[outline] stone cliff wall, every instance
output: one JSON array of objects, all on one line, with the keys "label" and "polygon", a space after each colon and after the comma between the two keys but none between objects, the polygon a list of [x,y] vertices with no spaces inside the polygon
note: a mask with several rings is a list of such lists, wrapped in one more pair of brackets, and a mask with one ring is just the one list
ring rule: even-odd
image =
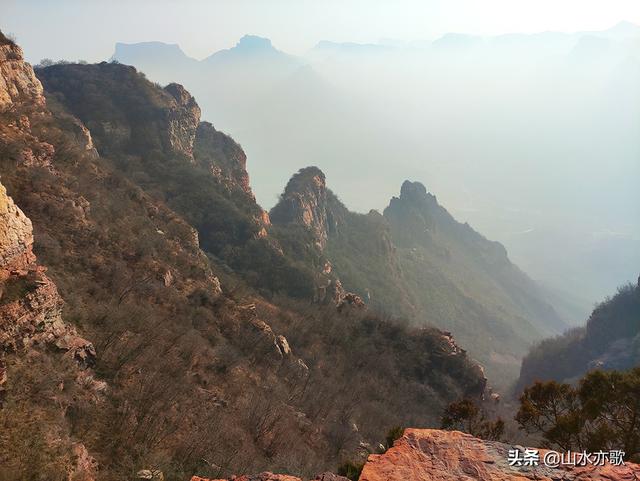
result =
[{"label": "stone cliff wall", "polygon": [[43,87],[40,82],[36,77],[30,65],[24,61],[22,49],[18,46],[10,42],[0,45],[0,111],[6,110],[17,104],[28,103],[32,103],[40,105],[44,105]]},{"label": "stone cliff wall", "polygon": [[325,176],[323,172],[316,167],[308,167],[301,170],[290,179],[279,202],[272,210],[270,214],[272,222],[282,224],[296,224],[304,226],[313,233],[318,248],[322,250],[326,245],[332,224],[331,216],[327,209],[327,192]]},{"label": "stone cliff wall", "polygon": [[8,196],[4,187],[0,183],[0,281],[7,279],[13,271],[26,271],[35,261],[35,257],[32,250],[34,240],[33,238],[31,222],[15,204],[12,199]]}]

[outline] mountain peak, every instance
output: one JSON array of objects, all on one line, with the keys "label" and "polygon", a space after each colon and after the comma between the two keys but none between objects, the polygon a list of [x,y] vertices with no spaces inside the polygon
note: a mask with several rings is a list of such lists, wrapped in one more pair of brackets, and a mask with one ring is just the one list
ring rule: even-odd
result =
[{"label": "mountain peak", "polygon": [[314,233],[317,246],[321,249],[325,246],[328,236],[327,192],[325,174],[317,167],[311,166],[299,170],[289,181],[277,205],[272,209],[270,216],[274,224],[301,224]]},{"label": "mountain peak", "polygon": [[315,166],[309,166],[299,170],[298,172],[291,177],[285,189],[285,195],[293,193],[302,193],[309,190],[314,190],[318,192],[322,191],[326,189],[326,178],[322,170]]},{"label": "mountain peak", "polygon": [[254,35],[250,35],[246,34],[240,39],[236,45],[236,48],[255,51],[260,50],[273,50],[274,48],[270,39]]},{"label": "mountain peak", "polygon": [[406,179],[401,186],[400,197],[403,198],[424,198],[427,194],[427,189],[422,183],[417,181],[413,182]]},{"label": "mountain peak", "polygon": [[149,42],[129,43],[117,42],[115,45],[115,51],[111,58],[116,59],[123,63],[134,63],[146,58],[161,58],[185,61],[192,60],[184,52],[178,44],[173,44],[156,41],[147,41]]}]

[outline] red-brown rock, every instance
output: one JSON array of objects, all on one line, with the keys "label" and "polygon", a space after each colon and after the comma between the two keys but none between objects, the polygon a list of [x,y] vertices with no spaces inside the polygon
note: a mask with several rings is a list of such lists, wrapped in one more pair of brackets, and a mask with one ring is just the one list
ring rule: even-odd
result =
[{"label": "red-brown rock", "polygon": [[508,454],[512,446],[503,443],[481,440],[466,433],[424,429],[407,429],[402,437],[383,455],[370,455],[361,475],[360,481],[524,481],[532,480],[545,481],[633,481],[640,480],[640,465],[629,463],[623,466],[613,466],[609,464],[599,467],[594,466],[553,468],[544,466],[528,467],[510,467],[508,460]]},{"label": "red-brown rock", "polygon": [[[230,478],[234,481],[301,481],[301,479],[293,476],[285,475],[274,474],[270,472],[264,472],[257,475],[246,475]],[[212,479],[202,478],[197,476],[193,476],[190,481],[230,481],[226,479]]]}]

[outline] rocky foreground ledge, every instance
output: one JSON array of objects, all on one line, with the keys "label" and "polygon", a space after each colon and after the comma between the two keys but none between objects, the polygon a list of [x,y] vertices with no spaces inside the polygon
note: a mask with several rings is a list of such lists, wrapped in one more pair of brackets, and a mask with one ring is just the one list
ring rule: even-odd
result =
[{"label": "rocky foreground ledge", "polygon": [[[568,466],[553,468],[545,466],[523,466],[517,467],[508,465],[509,452],[514,446],[502,443],[482,440],[461,432],[424,429],[407,429],[402,437],[386,453],[379,455],[370,455],[359,479],[361,481],[548,481],[640,481],[640,465],[631,463],[620,466],[613,465],[572,467]],[[263,473],[255,476],[240,476],[232,479],[239,481],[302,481],[298,477]],[[341,481],[347,479],[336,475],[326,474],[317,476],[316,480],[329,481]],[[208,480],[194,476],[191,481],[228,481],[226,480]]]}]

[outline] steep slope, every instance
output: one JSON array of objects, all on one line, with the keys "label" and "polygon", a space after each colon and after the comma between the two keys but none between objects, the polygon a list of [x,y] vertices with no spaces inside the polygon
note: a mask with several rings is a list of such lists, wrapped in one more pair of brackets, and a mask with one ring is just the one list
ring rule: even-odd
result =
[{"label": "steep slope", "polygon": [[268,215],[256,204],[245,168],[246,157],[240,146],[227,136],[215,130],[211,124],[200,121],[200,110],[193,97],[176,83],[160,89],[137,73],[133,67],[102,63],[95,65],[61,65],[40,69],[38,73],[51,97],[68,109],[90,129],[99,152],[114,162],[116,168],[154,197],[176,211],[198,230],[202,247],[232,269],[237,270],[254,286],[299,297],[310,297],[313,292],[313,276],[310,268],[291,257],[283,256],[280,247],[264,234],[269,222]]},{"label": "steep slope", "polygon": [[404,182],[399,198],[393,198],[383,214],[391,227],[392,238],[397,246],[401,265],[415,304],[436,325],[449,329],[476,355],[501,374],[517,370],[521,355],[531,342],[551,333],[561,332],[566,326],[558,317],[536,285],[509,260],[505,248],[497,242],[489,241],[466,224],[458,223],[420,183]]},{"label": "steep slope", "polygon": [[65,411],[93,403],[102,396],[105,384],[95,381],[90,366],[94,365],[96,352],[91,342],[79,336],[76,330],[63,321],[62,314],[62,301],[55,285],[47,276],[45,268],[37,264],[33,249],[33,235],[31,222],[6,194],[5,188],[0,183],[0,427],[0,469],[5,479],[31,479],[45,471],[54,479],[75,479],[85,481],[93,479],[95,462],[86,449],[71,432],[69,424],[65,418]]},{"label": "steep slope", "polygon": [[[239,146],[209,125],[198,123],[196,103],[177,84],[161,90],[129,68],[113,64],[59,66],[39,73],[48,85],[59,89],[42,97],[42,86],[13,44],[0,62],[0,98],[6,99],[0,111],[0,171],[4,185],[34,224],[34,250],[63,297],[62,320],[83,335],[56,346],[61,355],[36,358],[37,350],[10,349],[6,359],[6,404],[1,407],[0,468],[12,480],[28,478],[25,469],[37,470],[37,478],[68,479],[51,460],[74,460],[40,448],[39,439],[80,441],[94,459],[101,480],[131,479],[139,469],[161,470],[167,479],[178,480],[194,473],[213,476],[271,468],[305,475],[332,468],[344,457],[362,456],[393,424],[434,424],[444,405],[461,396],[481,397],[486,381],[481,370],[446,334],[434,329],[415,329],[385,320],[366,310],[313,305],[276,295],[269,302],[250,289],[223,286],[217,276],[226,265],[201,249],[200,242],[232,260],[231,251],[250,265],[254,260],[242,250],[243,235],[277,260],[263,259],[264,266],[278,270],[278,259],[286,259],[276,242],[262,236],[268,220],[252,199]],[[31,293],[50,293],[52,310],[35,317],[37,335],[49,333],[41,325],[59,314],[61,305],[41,270],[21,272],[22,265],[32,260],[27,222],[4,197],[8,214],[0,237],[10,239],[0,271],[20,280],[7,286],[0,302],[3,306],[50,305]],[[88,353],[98,381],[86,380],[76,388],[72,382],[83,352]],[[259,287],[262,277],[239,270],[228,278],[242,288],[245,280]],[[1,338],[12,337],[13,328],[2,316]],[[300,284],[297,278],[279,274],[287,284]],[[88,462],[88,455],[78,447],[77,459]],[[31,441],[37,442],[32,450],[22,448]],[[62,441],[53,448],[67,449]]]},{"label": "steep slope", "polygon": [[640,365],[640,278],[638,285],[628,285],[621,287],[613,297],[607,299],[595,308],[584,327],[575,328],[560,336],[544,340],[531,349],[523,360],[518,387],[522,388],[537,380],[552,380],[570,382],[582,377],[587,371],[594,369],[617,370],[626,370]]},{"label": "steep slope", "polygon": [[270,215],[275,226],[297,225],[307,230],[314,238],[314,246],[333,269],[331,274],[381,311],[410,318],[419,325],[429,324],[452,331],[455,337],[463,340],[463,345],[489,369],[490,377],[502,378],[502,384],[517,377],[520,356],[532,342],[552,333],[559,333],[565,327],[534,283],[510,262],[503,246],[486,239],[467,225],[458,223],[420,183],[405,182],[402,186],[400,196],[392,199],[383,215],[373,211],[366,215],[350,213],[326,186],[324,174],[313,166],[294,174]]}]

